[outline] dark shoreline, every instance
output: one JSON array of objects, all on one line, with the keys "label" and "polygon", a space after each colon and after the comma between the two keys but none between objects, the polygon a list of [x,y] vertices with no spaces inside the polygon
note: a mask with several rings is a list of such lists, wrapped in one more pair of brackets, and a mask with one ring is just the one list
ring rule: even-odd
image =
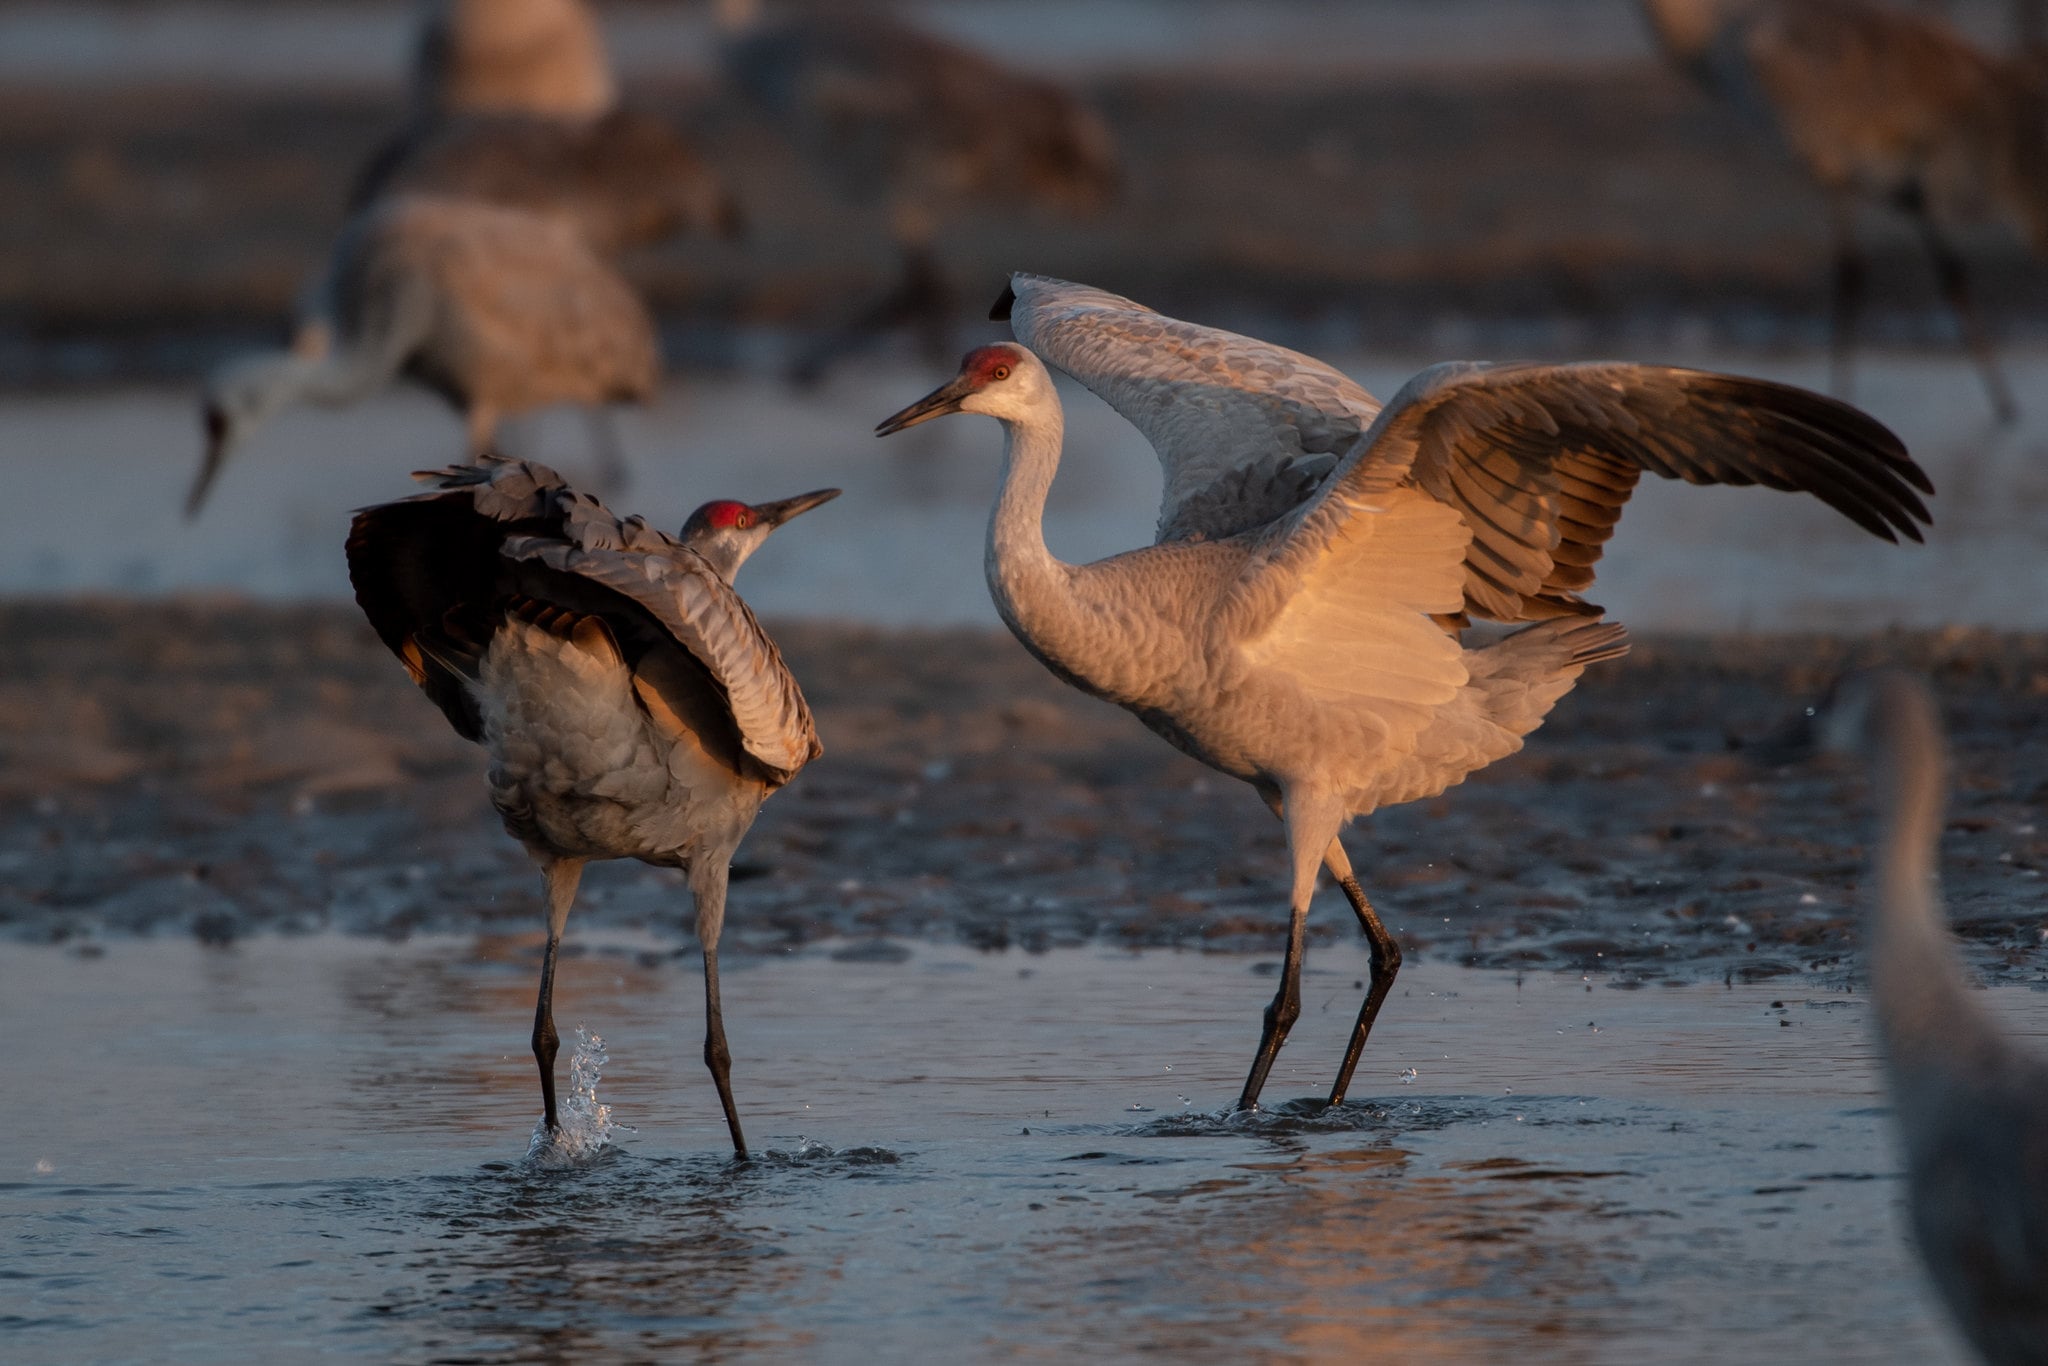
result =
[{"label": "dark shoreline", "polygon": [[[1858,775],[1841,765],[1767,769],[1748,753],[1846,666],[1888,658],[1931,671],[1954,735],[1956,788],[1942,854],[1947,899],[1975,969],[1991,980],[2039,980],[2048,969],[2041,871],[2048,868],[2048,746],[2033,719],[2048,693],[2048,636],[1955,631],[1837,639],[1797,637],[1648,638],[1631,658],[1592,673],[1521,753],[1438,798],[1375,814],[1346,837],[1364,881],[1411,954],[1480,966],[1601,971],[1619,985],[1795,975],[1837,986],[1858,981],[1856,894],[1869,826]],[[347,607],[176,599],[153,603],[94,600],[0,604],[0,934],[15,941],[83,944],[128,935],[191,934],[221,944],[254,932],[524,933],[537,927],[534,876],[485,803],[477,753],[452,735]],[[1002,635],[785,623],[772,627],[813,703],[828,753],[769,805],[743,853],[725,943],[742,955],[831,941],[835,951],[870,952],[904,937],[1027,949],[1074,943],[1270,952],[1284,929],[1279,832],[1250,792],[1176,755],[1121,712],[1063,688]],[[631,863],[594,868],[576,923],[668,933],[688,952],[688,897],[677,875]],[[1353,934],[1340,898],[1323,896],[1312,924],[1321,943]]]}]

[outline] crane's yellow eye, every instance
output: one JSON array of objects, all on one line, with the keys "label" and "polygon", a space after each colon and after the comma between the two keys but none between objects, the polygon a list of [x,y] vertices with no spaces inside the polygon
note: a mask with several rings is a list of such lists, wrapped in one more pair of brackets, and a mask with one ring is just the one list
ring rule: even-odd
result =
[{"label": "crane's yellow eye", "polygon": [[1010,368],[1005,365],[998,365],[992,372],[992,378],[997,381],[1006,380],[1010,374]]},{"label": "crane's yellow eye", "polygon": [[752,518],[750,513],[742,512],[735,518],[735,525],[741,529],[747,529],[752,523]]}]

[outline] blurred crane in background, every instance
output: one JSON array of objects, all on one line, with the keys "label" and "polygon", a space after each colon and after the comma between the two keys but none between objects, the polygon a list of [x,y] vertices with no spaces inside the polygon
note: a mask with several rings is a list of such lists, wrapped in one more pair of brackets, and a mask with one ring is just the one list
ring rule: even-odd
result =
[{"label": "blurred crane in background", "polygon": [[481,466],[437,471],[433,491],[357,513],[347,544],[351,582],[376,632],[461,735],[489,750],[492,804],[544,874],[548,929],[532,1043],[542,1081],[545,1131],[557,1128],[552,988],[558,950],[584,865],[590,859],[633,858],[686,871],[695,904],[706,991],[706,1056],[736,1153],[748,1151],[730,1086],[730,1057],[722,1021],[717,957],[731,860],[764,801],[821,752],[806,700],[774,644],[730,585],[736,571],[777,526],[838,496],[831,488],[760,506],[717,501],[694,512],[678,541],[570,489],[545,466],[489,457]]},{"label": "blurred crane in background", "polygon": [[600,26],[584,0],[424,0],[414,57],[413,100],[416,113],[433,119],[476,114],[533,114],[572,119],[594,119],[615,107],[618,91]]},{"label": "blurred crane in background", "polygon": [[[464,413],[471,459],[489,450],[501,416],[555,404],[600,405],[650,400],[658,385],[661,367],[654,325],[639,297],[567,222],[469,200],[410,195],[382,202],[352,220],[341,233],[291,349],[231,360],[208,379],[203,408],[207,449],[185,507],[195,517],[230,454],[258,428],[289,405],[304,401],[333,406],[359,402],[405,374],[420,381]],[[594,423],[602,454],[615,467],[621,459],[602,420]]]},{"label": "blurred crane in background", "polygon": [[388,145],[364,172],[351,200],[354,210],[392,194],[427,193],[468,198],[558,216],[572,223],[597,252],[612,255],[659,244],[688,231],[733,239],[742,229],[743,216],[730,191],[683,134],[660,118],[624,107],[584,121],[529,114],[476,115],[414,127]]},{"label": "blurred crane in background", "polygon": [[1816,727],[1833,750],[1865,750],[1872,760],[1883,822],[1869,901],[1871,982],[1890,1086],[1906,1153],[1912,1223],[1925,1264],[1959,1327],[1985,1360],[1998,1366],[2037,1366],[2048,1361],[2048,1061],[2011,1041],[1976,1001],[1954,948],[1935,886],[1947,783],[1946,749],[1934,700],[1919,680],[1890,671],[1854,676],[1839,686]]},{"label": "blurred crane in background", "polygon": [[412,112],[402,129],[380,148],[359,175],[350,197],[351,213],[386,195],[407,192],[451,195],[564,216],[600,251],[609,255],[659,243],[685,231],[736,235],[742,218],[730,193],[681,132],[662,119],[620,105],[601,30],[582,0],[434,0],[426,5],[419,30]]},{"label": "blurred crane in background", "polygon": [[2008,221],[2038,254],[2048,255],[2048,88],[2032,63],[1984,53],[1938,19],[1863,0],[1641,0],[1658,38],[1671,58],[1710,89],[1773,123],[1829,200],[1835,257],[1832,291],[1834,389],[1847,395],[1854,335],[1867,280],[1852,220],[1858,203],[1880,203],[1909,215],[2000,421],[2012,421],[2018,409],[1972,295],[1965,262],[1951,235],[1956,228],[1995,217]]},{"label": "blurred crane in background", "polygon": [[[1338,836],[1352,818],[1436,794],[1516,750],[1589,665],[1626,653],[1625,632],[1580,596],[1641,474],[1811,493],[1878,537],[1919,539],[1928,480],[1890,431],[1856,409],[1793,387],[1723,375],[1639,365],[1438,365],[1417,376],[1384,408],[1356,383],[1316,359],[1232,333],[1180,322],[1104,290],[1018,273],[996,308],[1021,341],[972,351],[954,380],[880,424],[881,436],[954,412],[987,413],[1006,430],[1002,485],[988,530],[986,573],[997,611],[1031,653],[1070,685],[1127,708],[1179,750],[1253,786],[1284,822],[1294,878],[1283,976],[1238,1106],[1252,1109],[1300,1008],[1300,975],[1309,907],[1320,867],[1339,881],[1371,946],[1370,985],[1328,1102],[1340,1103],[1402,958],[1354,875]],[[1063,564],[1048,551],[1040,521],[1063,448],[1064,414],[1047,362],[1083,383],[1147,435],[1164,466],[1165,486],[1156,544],[1089,564]],[[1530,626],[1475,649],[1458,633],[1473,617]]]},{"label": "blurred crane in background", "polygon": [[1120,181],[1114,142],[1100,117],[1076,94],[1057,83],[1022,73],[886,14],[795,6],[785,15],[763,15],[757,0],[719,0],[723,72],[730,85],[767,114],[814,168],[850,203],[884,202],[900,264],[899,280],[889,292],[823,337],[797,360],[792,374],[803,383],[820,379],[831,364],[897,326],[915,326],[932,357],[950,356],[955,294],[939,258],[938,238],[946,221],[976,205],[1092,216],[1108,204]]}]

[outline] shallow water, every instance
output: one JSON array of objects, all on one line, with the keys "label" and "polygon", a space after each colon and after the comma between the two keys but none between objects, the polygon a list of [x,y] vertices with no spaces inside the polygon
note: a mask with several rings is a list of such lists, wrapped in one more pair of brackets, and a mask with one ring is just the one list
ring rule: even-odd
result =
[{"label": "shallow water", "polygon": [[[1898,431],[1940,489],[1930,543],[1900,550],[1872,538],[1812,500],[1754,489],[1698,488],[1646,479],[1602,564],[1596,598],[1637,631],[1873,630],[1892,625],[2048,628],[2048,600],[2010,566],[2035,560],[2048,490],[2048,349],[2014,354],[2011,374],[2032,418],[2009,430],[1992,426],[1969,366],[1955,357],[1873,356],[1863,368],[1859,399]],[[346,596],[341,546],[350,509],[409,492],[406,471],[460,457],[460,430],[445,408],[420,393],[398,393],[347,412],[295,411],[260,433],[223,476],[201,521],[188,525],[177,514],[199,453],[194,394],[153,388],[0,398],[0,438],[17,498],[39,511],[0,543],[0,594],[233,590],[265,596]],[[763,371],[699,375],[673,385],[657,407],[624,418],[634,482],[612,501],[673,529],[705,498],[767,499],[834,484],[848,496],[785,530],[745,568],[740,588],[762,613],[898,625],[996,624],[980,571],[987,511],[996,485],[1000,434],[986,419],[941,421],[885,442],[870,435],[875,422],[944,378],[908,361],[848,368],[821,392],[796,394]],[[1084,561],[1151,541],[1159,470],[1142,437],[1090,394],[1067,385],[1068,453],[1047,507],[1047,540],[1057,555]],[[588,431],[572,414],[556,413],[507,432],[508,450],[557,462],[573,480],[588,471]],[[1661,359],[1818,386],[1827,381],[1820,359],[1709,352]],[[1428,358],[1332,353],[1335,361],[1386,398]]]},{"label": "shallow water", "polygon": [[[9,1361],[227,1359],[262,1346],[268,1358],[502,1361],[599,1354],[796,1360],[1116,1358],[1158,1349],[1178,1360],[1353,1359],[1397,1343],[1404,1360],[1797,1360],[1920,1362],[1959,1358],[1913,1269],[1897,1208],[1901,1191],[1862,998],[1767,986],[1607,989],[1602,981],[1411,965],[1384,1018],[1349,1107],[1223,1120],[1272,983],[1269,959],[1077,950],[1025,956],[875,942],[861,952],[734,961],[726,987],[738,1096],[758,1157],[735,1165],[698,1055],[701,1021],[695,964],[655,942],[620,942],[564,962],[557,1017],[603,1031],[613,1059],[597,1094],[632,1131],[592,1166],[549,1172],[520,1160],[538,1102],[526,1045],[537,952],[533,940],[277,939],[211,951],[185,942],[124,941],[95,956],[16,948],[0,964],[16,1032],[17,1121],[0,1183],[0,1316]],[[1312,958],[1304,1017],[1268,1091],[1280,1103],[1324,1085],[1354,1005],[1363,954],[1331,949]],[[1991,998],[2019,1030],[2048,1036],[2048,996],[2007,988]]]}]

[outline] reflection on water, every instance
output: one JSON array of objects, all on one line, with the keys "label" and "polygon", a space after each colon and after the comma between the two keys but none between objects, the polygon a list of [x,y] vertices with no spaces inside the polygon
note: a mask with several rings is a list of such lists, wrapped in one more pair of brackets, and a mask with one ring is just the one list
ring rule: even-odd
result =
[{"label": "reflection on water", "polygon": [[[516,1158],[538,1100],[527,1043],[537,942],[298,939],[207,950],[189,943],[116,943],[99,959],[21,948],[0,963],[0,992],[37,1026],[51,1088],[0,1175],[0,1310],[9,1361],[158,1358],[167,1339],[202,1360],[278,1347],[376,1360],[1117,1358],[1402,1360],[1945,1360],[1949,1342],[1914,1274],[1896,1211],[1900,1190],[1860,997],[1806,998],[1789,986],[1617,992],[1578,977],[1514,977],[1411,964],[1351,1103],[1332,1111],[1303,1099],[1251,1117],[1224,1115],[1270,981],[1239,956],[1077,950],[1030,956],[921,947],[901,958],[737,960],[727,990],[738,1102],[765,1151],[735,1162],[700,1057],[695,966],[647,942],[600,947],[562,963],[557,1012],[602,1028],[614,1058],[603,1092],[632,1133],[581,1165],[552,1171]],[[1313,1093],[1340,1051],[1363,958],[1325,949],[1310,966],[1306,1013],[1272,1081],[1275,1096]],[[2023,1032],[2048,1030],[2048,997],[2007,990],[1993,1000]]]}]

